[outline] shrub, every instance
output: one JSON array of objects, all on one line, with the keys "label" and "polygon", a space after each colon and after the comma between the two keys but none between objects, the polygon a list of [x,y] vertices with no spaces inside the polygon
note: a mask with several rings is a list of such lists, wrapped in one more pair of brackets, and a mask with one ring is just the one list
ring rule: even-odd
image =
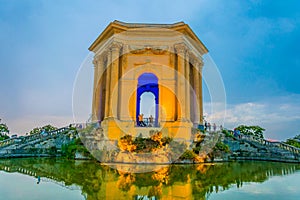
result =
[{"label": "shrub", "polygon": [[62,146],[62,155],[69,159],[74,159],[75,157],[75,153],[77,152],[81,152],[84,156],[92,158],[91,154],[90,153],[83,144],[79,137],[78,138],[70,143]]},{"label": "shrub", "polygon": [[137,148],[133,141],[132,136],[127,134],[127,135],[124,136],[120,138],[119,142],[118,140],[118,145],[120,149],[124,151],[133,152]]},{"label": "shrub", "polygon": [[225,144],[222,142],[217,142],[214,148],[214,151],[219,151],[226,152],[226,153],[230,152],[230,150],[229,146]]},{"label": "shrub", "polygon": [[179,158],[181,160],[194,160],[197,156],[194,152],[190,150],[186,150]]}]

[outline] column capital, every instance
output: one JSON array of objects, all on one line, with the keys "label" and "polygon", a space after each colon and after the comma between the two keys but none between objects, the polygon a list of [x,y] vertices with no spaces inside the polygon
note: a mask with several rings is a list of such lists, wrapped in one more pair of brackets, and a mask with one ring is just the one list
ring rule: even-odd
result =
[{"label": "column capital", "polygon": [[98,59],[96,58],[94,58],[92,62],[94,66],[95,69],[97,67]]},{"label": "column capital", "polygon": [[130,46],[127,44],[122,44],[122,54],[125,54],[130,53]]},{"label": "column capital", "polygon": [[193,54],[190,56],[190,60],[191,64],[197,69],[200,70],[203,68],[204,62],[203,64],[203,59],[201,58],[199,58],[195,56]]},{"label": "column capital", "polygon": [[106,51],[102,52],[102,53],[95,56],[93,62],[93,63],[96,62],[96,63],[99,62],[103,62],[105,58],[107,55],[107,51]]},{"label": "column capital", "polygon": [[187,50],[187,46],[183,43],[178,43],[174,45],[175,52],[178,54],[184,54]]},{"label": "column capital", "polygon": [[109,47],[110,51],[120,51],[121,47],[122,49],[123,44],[119,42],[113,41],[110,45]]}]

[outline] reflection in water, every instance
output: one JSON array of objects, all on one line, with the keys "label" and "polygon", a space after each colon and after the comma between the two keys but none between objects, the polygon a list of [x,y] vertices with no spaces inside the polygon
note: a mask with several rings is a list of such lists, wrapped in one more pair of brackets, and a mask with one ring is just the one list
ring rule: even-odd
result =
[{"label": "reflection in water", "polygon": [[63,183],[64,187],[78,186],[86,199],[141,199],[145,197],[144,199],[206,199],[212,193],[223,190],[227,190],[233,186],[242,187],[244,183],[251,182],[262,183],[272,176],[281,176],[293,173],[300,169],[300,165],[284,163],[258,162],[236,162],[212,164],[182,165],[161,166],[157,168],[153,167],[154,171],[146,173],[130,173],[117,169],[125,167],[130,168],[139,166],[121,165],[112,168],[93,161],[74,161],[59,159],[33,159],[28,158],[24,159],[12,159],[0,160],[0,170],[8,172],[16,172],[29,175],[35,177],[41,185],[44,180],[50,180],[56,183]]}]

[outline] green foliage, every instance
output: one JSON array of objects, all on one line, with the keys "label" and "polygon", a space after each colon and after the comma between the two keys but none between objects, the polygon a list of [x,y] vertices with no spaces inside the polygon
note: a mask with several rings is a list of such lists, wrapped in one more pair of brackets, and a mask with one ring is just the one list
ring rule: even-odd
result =
[{"label": "green foliage", "polygon": [[118,145],[121,150],[127,151],[140,153],[143,152],[150,152],[163,147],[171,143],[173,139],[169,137],[161,137],[161,134],[158,132],[153,132],[150,138],[142,138],[141,136],[137,137],[133,140],[133,137],[130,135],[126,135],[120,138]]},{"label": "green foliage", "polygon": [[137,137],[134,141],[133,143],[136,145],[136,152],[140,152],[144,150],[145,148],[146,150],[146,145],[147,147],[146,143],[145,139],[146,141],[146,139],[139,137]]},{"label": "green foliage", "polygon": [[0,126],[0,135],[4,135],[9,134],[9,130],[7,125],[3,123],[1,123]]},{"label": "green foliage", "polygon": [[228,153],[230,152],[230,149],[228,145],[224,144],[225,143],[218,141],[220,142],[217,142],[214,148],[214,151],[220,151]]},{"label": "green foliage", "polygon": [[292,138],[287,139],[284,143],[288,144],[289,145],[293,146],[297,148],[300,148],[300,134],[298,135],[297,135]]},{"label": "green foliage", "polygon": [[63,145],[62,148],[62,155],[67,158],[70,159],[74,159],[75,157],[75,153],[78,152],[82,153],[83,155],[91,158],[91,156],[89,152],[85,147],[81,141],[80,138],[79,138],[66,145]]},{"label": "green foliage", "polygon": [[4,136],[0,136],[0,141],[4,140],[9,139],[9,136],[7,135],[2,135]]},{"label": "green foliage", "polygon": [[130,152],[134,152],[132,151],[136,150],[136,146],[133,141],[133,139],[131,135],[128,134],[124,136],[119,139],[118,144],[119,148],[124,151]]},{"label": "green foliage", "polygon": [[0,141],[4,140],[9,138],[8,133],[9,135],[9,130],[7,125],[2,123],[0,125]]},{"label": "green foliage", "polygon": [[197,156],[194,152],[190,150],[186,150],[179,158],[181,160],[194,160]]},{"label": "green foliage", "polygon": [[199,154],[199,153],[201,150],[202,146],[201,145],[197,145],[195,146],[197,147],[193,148],[193,152],[197,154]]},{"label": "green foliage", "polygon": [[163,137],[161,141],[162,141],[162,145],[164,146],[172,142],[173,140],[173,138],[169,137]]},{"label": "green foliage", "polygon": [[285,143],[292,146],[299,148],[300,148],[300,142],[294,139],[287,139],[287,141]]},{"label": "green foliage", "polygon": [[223,128],[222,132],[226,137],[230,137],[233,138],[234,136],[233,135],[233,131],[228,130],[224,129]]},{"label": "green foliage", "polygon": [[47,125],[46,125],[42,127],[37,127],[33,129],[29,132],[30,135],[42,132],[44,129],[44,131],[49,132],[57,129],[58,128],[53,126],[49,124]]},{"label": "green foliage", "polygon": [[236,128],[236,129],[240,131],[241,134],[246,135],[251,135],[255,136],[259,138],[264,138],[263,131],[265,131],[265,129],[259,126],[251,126],[241,125]]}]

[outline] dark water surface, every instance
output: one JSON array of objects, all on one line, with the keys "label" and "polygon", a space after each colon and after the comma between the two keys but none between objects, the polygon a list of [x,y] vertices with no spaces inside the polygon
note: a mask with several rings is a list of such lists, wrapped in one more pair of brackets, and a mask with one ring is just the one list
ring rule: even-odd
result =
[{"label": "dark water surface", "polygon": [[[0,199],[6,200],[17,199],[73,199],[100,199],[191,199],[253,199],[257,200],[262,199],[300,199],[300,164],[265,162],[237,162],[210,164],[186,165],[173,165],[165,166],[153,165],[149,166],[125,165],[114,165],[112,168],[93,161],[73,161],[61,159],[27,158],[25,159],[8,159],[0,160]],[[138,170],[151,167],[154,171],[145,173],[130,173],[130,171],[144,171]]]}]

